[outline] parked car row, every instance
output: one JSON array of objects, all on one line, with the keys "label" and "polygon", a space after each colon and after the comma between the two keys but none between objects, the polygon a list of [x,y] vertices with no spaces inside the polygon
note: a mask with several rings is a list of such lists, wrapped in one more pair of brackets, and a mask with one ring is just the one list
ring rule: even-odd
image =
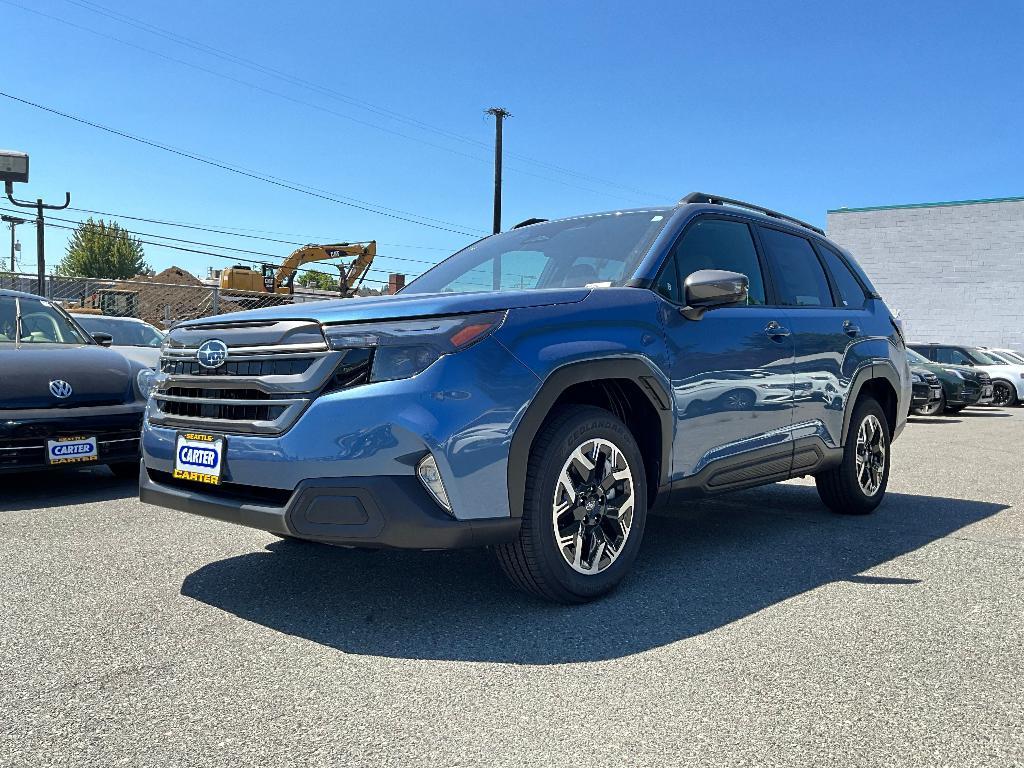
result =
[{"label": "parked car row", "polygon": [[912,405],[912,410],[919,415],[935,415],[945,412],[955,412],[969,405],[988,404],[999,406],[1013,406],[1024,402],[1024,357],[1011,350],[999,350],[961,345],[934,343],[911,343],[907,359],[916,367],[915,375],[931,374],[940,380],[941,390],[939,397],[926,403]]}]

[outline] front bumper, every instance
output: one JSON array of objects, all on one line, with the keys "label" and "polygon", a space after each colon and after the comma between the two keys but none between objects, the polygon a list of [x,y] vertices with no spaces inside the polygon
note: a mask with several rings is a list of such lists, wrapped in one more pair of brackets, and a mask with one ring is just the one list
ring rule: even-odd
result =
[{"label": "front bumper", "polygon": [[14,472],[52,468],[47,459],[46,440],[55,438],[84,435],[97,437],[98,461],[69,466],[84,466],[137,461],[140,454],[140,435],[145,404],[139,401],[127,404],[73,408],[32,409],[0,411],[0,472]]},{"label": "front bumper", "polygon": [[332,544],[381,548],[440,549],[486,546],[511,541],[517,536],[521,519],[508,517],[459,521],[445,514],[428,496],[414,476],[391,476],[315,479],[302,481],[292,493],[275,497],[271,494],[252,494],[245,499],[246,489],[212,487],[209,491],[174,479],[165,473],[147,470],[143,465],[140,474],[140,499],[145,502],[189,513],[285,535]]},{"label": "front bumper", "polygon": [[932,405],[940,399],[942,395],[942,389],[941,385],[937,384],[932,385],[927,382],[913,382],[911,402],[911,408],[915,409],[928,407]]}]

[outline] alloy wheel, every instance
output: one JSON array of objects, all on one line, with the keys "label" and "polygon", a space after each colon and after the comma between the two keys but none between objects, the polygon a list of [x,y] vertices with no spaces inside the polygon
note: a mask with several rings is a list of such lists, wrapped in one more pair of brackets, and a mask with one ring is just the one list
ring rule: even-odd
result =
[{"label": "alloy wheel", "polygon": [[621,555],[632,526],[634,506],[634,488],[632,471],[622,451],[612,442],[603,438],[585,440],[573,450],[560,471],[553,498],[552,522],[555,539],[565,562],[577,572],[591,576],[605,570]]},{"label": "alloy wheel", "polygon": [[1006,406],[1011,400],[1013,394],[1009,385],[1003,382],[996,382],[993,387],[993,404],[996,406]]},{"label": "alloy wheel", "polygon": [[882,424],[874,414],[868,414],[862,421],[858,429],[856,451],[856,470],[858,483],[863,493],[867,496],[874,496],[880,489],[885,470],[886,455],[885,434]]}]

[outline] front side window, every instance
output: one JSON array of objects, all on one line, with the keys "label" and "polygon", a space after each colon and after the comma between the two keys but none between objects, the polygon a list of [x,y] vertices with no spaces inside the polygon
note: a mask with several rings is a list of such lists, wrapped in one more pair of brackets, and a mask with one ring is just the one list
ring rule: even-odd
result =
[{"label": "front side window", "polygon": [[938,347],[935,351],[935,358],[937,362],[946,364],[972,366],[975,365],[975,361],[961,350],[954,348]]},{"label": "front side window", "polygon": [[[90,342],[65,315],[45,300],[20,298],[16,303],[20,314],[14,327],[11,326],[9,312],[0,307],[0,341],[17,341],[24,343],[86,344]],[[16,301],[10,297],[3,297],[0,301]]]},{"label": "front side window", "polygon": [[77,318],[78,323],[89,333],[106,333],[112,337],[112,344],[116,346],[127,346],[160,347],[163,338],[155,328],[143,322],[139,322],[112,320],[106,318],[86,315]]},{"label": "front side window", "polygon": [[778,230],[762,227],[761,234],[774,280],[778,289],[780,303],[785,306],[800,307],[832,307],[833,303],[829,285],[816,253],[807,239]]},{"label": "front side window", "polygon": [[853,274],[845,261],[836,252],[820,243],[815,243],[818,251],[832,276],[838,290],[837,304],[843,307],[854,309],[862,309],[865,302],[865,293],[857,279]]},{"label": "front side window", "polygon": [[663,268],[655,284],[655,290],[670,300],[677,302],[683,301],[681,285],[691,273],[702,270],[723,270],[744,274],[749,280],[748,305],[765,305],[765,290],[760,265],[749,227],[746,223],[714,218],[703,218],[690,225]]},{"label": "front side window", "polygon": [[406,286],[402,293],[462,292],[582,287],[602,285],[621,286],[632,278],[636,269],[672,213],[672,209],[652,209],[585,216],[536,224],[488,237],[466,248],[428,271]]}]

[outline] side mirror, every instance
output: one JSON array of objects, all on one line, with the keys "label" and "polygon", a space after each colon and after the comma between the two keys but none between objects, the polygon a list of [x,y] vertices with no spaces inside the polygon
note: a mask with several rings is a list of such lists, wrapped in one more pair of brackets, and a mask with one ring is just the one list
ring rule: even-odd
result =
[{"label": "side mirror", "polygon": [[112,343],[113,339],[112,335],[101,332],[96,332],[91,334],[92,338],[100,345],[106,347],[110,347]]},{"label": "side mirror", "polygon": [[748,297],[749,281],[747,276],[736,272],[717,270],[700,270],[690,274],[685,280],[683,286],[683,293],[685,304],[679,311],[689,320],[699,320],[708,309],[738,303],[745,303]]}]

